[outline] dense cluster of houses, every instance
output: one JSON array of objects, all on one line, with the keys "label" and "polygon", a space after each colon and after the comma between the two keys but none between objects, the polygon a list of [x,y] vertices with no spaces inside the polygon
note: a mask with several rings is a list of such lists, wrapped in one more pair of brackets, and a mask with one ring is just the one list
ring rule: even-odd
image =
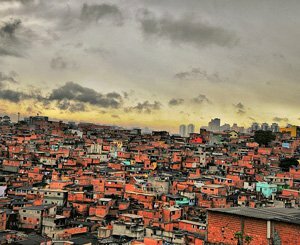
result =
[{"label": "dense cluster of houses", "polygon": [[213,133],[206,130],[191,134],[187,137],[172,135],[165,131],[154,131],[150,134],[142,134],[140,129],[128,129],[84,123],[77,124],[49,121],[47,117],[36,116],[14,124],[7,120],[0,124],[0,244],[129,244],[136,245],[195,244],[300,244],[300,167],[291,166],[287,169],[281,169],[280,162],[284,159],[299,159],[300,151],[300,137],[289,134],[289,130],[276,134],[276,138],[267,146],[261,146],[254,141],[253,134],[241,134],[234,131]]}]

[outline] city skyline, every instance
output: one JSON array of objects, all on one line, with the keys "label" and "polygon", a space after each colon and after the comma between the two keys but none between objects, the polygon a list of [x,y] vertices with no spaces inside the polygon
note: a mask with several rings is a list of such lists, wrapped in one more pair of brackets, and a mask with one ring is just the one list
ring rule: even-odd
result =
[{"label": "city skyline", "polygon": [[172,244],[193,245],[222,244],[235,245],[278,244],[289,245],[300,244],[300,115],[299,111],[300,73],[300,0],[71,0],[0,0],[0,244],[30,244],[34,245],[85,244],[161,245]]},{"label": "city skyline", "polygon": [[97,1],[41,1],[37,0],[21,1],[13,0],[0,2],[0,103],[0,113],[15,116],[19,112],[24,116],[38,113],[65,120],[84,121],[107,124],[116,124],[128,127],[138,126],[177,131],[178,125],[187,121],[196,125],[204,125],[209,119],[218,115],[231,124],[235,122],[245,127],[255,121],[299,124],[298,102],[299,82],[299,67],[298,47],[300,18],[297,11],[300,7],[299,1],[273,1],[271,8],[267,1],[188,1],[184,3],[180,1]]},{"label": "city skyline", "polygon": [[[254,122],[250,125],[245,126],[240,126],[236,123],[230,124],[226,122],[222,122],[222,119],[218,118],[214,118],[205,125],[201,125],[197,124],[189,123],[179,125],[179,129],[172,131],[171,129],[169,132],[176,135],[180,135],[183,137],[188,137],[190,133],[199,133],[201,129],[205,129],[209,131],[214,131],[218,132],[233,130],[239,132],[249,133],[250,131],[265,130],[263,131],[269,130],[275,132],[279,132],[279,128],[283,128],[291,126],[298,126],[291,124],[279,124],[275,122],[268,123],[266,122]],[[14,123],[21,121],[25,121],[29,120],[29,118],[33,117],[48,118],[49,120],[60,121],[66,123],[73,123],[77,124],[82,123],[92,123],[88,121],[80,121],[64,120],[57,118],[52,118],[45,115],[29,115],[25,117],[20,117],[20,114],[14,115],[16,117],[11,118],[7,115],[0,115],[0,120],[6,120],[10,121]],[[123,127],[122,125],[114,124],[93,123],[94,124],[97,125],[110,126],[121,127],[129,129],[134,129],[139,128],[144,132],[149,133],[156,130],[168,131],[168,128],[163,128],[157,129],[146,126],[142,127],[135,126]],[[219,120],[220,125],[216,128],[210,127],[210,123],[215,120]]]}]

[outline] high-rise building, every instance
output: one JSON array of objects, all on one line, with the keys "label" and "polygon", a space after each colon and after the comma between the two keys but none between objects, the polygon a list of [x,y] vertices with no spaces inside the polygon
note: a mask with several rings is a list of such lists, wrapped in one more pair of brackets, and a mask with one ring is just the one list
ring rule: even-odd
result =
[{"label": "high-rise building", "polygon": [[239,128],[237,124],[238,123],[234,123],[231,128],[233,130],[237,132],[239,132]]},{"label": "high-rise building", "polygon": [[213,119],[209,122],[208,127],[209,130],[212,131],[220,131],[220,124],[221,122],[219,118],[214,118],[216,119]]},{"label": "high-rise building", "polygon": [[271,131],[274,132],[279,132],[279,128],[280,129],[278,124],[276,123],[272,123],[271,127]]},{"label": "high-rise building", "polygon": [[268,124],[269,123],[262,123],[261,128],[263,131],[267,131],[271,129],[270,128]]},{"label": "high-rise building", "polygon": [[186,125],[180,125],[179,128],[179,133],[182,137],[186,137]]},{"label": "high-rise building", "polygon": [[256,131],[260,130],[260,127],[258,123],[256,122],[254,122],[253,124],[252,122],[251,131]]},{"label": "high-rise building", "polygon": [[187,136],[189,136],[192,132],[193,134],[195,130],[195,126],[193,124],[189,124],[187,127]]},{"label": "high-rise building", "polygon": [[230,124],[226,123],[220,127],[220,130],[224,132],[225,131],[229,131],[231,127],[230,128]]}]

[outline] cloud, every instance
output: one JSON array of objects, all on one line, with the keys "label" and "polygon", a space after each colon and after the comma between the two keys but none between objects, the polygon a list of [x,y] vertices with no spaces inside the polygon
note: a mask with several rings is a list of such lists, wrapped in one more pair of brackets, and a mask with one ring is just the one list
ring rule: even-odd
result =
[{"label": "cloud", "polygon": [[74,62],[70,63],[65,60],[65,59],[60,56],[53,58],[50,62],[50,67],[55,70],[62,70],[76,68],[76,64]]},{"label": "cloud", "polygon": [[134,111],[140,113],[145,113],[149,114],[153,112],[154,111],[160,110],[161,106],[161,103],[157,101],[155,101],[152,103],[151,103],[148,101],[144,101],[143,103],[139,102],[136,106],[125,108],[125,112],[130,112]]},{"label": "cloud", "polygon": [[2,21],[2,26],[0,23],[0,56],[1,56],[24,57],[25,51],[29,46],[33,37],[37,37],[33,31],[32,33],[32,30],[28,28],[23,26],[22,23],[21,19],[17,18],[16,19],[12,18],[7,21],[3,22]]},{"label": "cloud", "polygon": [[240,108],[237,112],[237,114],[242,115],[246,114],[246,111],[241,109]]},{"label": "cloud", "polygon": [[193,68],[190,70],[177,73],[174,75],[175,79],[182,80],[197,80],[204,79],[210,82],[219,83],[217,82],[222,82],[222,80],[228,80],[226,79],[222,79],[219,74],[220,73],[215,72],[211,74],[207,73],[206,71],[199,68]]},{"label": "cloud", "polygon": [[0,99],[5,100],[12,102],[17,103],[25,99],[30,99],[31,97],[30,95],[23,92],[16,91],[8,89],[1,89],[0,92]]},{"label": "cloud", "polygon": [[11,3],[14,2],[18,2],[25,5],[30,4],[35,1],[33,0],[0,0],[0,4],[2,2],[7,2]]},{"label": "cloud", "polygon": [[84,51],[90,55],[95,55],[103,57],[106,57],[110,55],[111,53],[111,52],[103,48],[99,47],[92,47],[88,48],[85,48]]},{"label": "cloud", "polygon": [[73,112],[81,112],[86,111],[86,107],[84,103],[78,102],[72,102],[67,100],[57,101],[56,107],[61,110]]},{"label": "cloud", "polygon": [[197,47],[201,47],[209,45],[228,46],[232,46],[237,43],[237,39],[234,33],[220,27],[214,26],[208,23],[198,20],[191,16],[178,19],[176,19],[169,15],[164,16],[158,19],[153,13],[148,10],[143,10],[138,13],[138,19],[141,25],[142,30],[144,34],[149,35],[166,38],[172,41],[172,42],[189,44],[193,45]]},{"label": "cloud", "polygon": [[101,19],[106,18],[110,18],[116,22],[118,24],[122,24],[123,20],[123,16],[121,12],[117,6],[116,5],[106,4],[97,4],[89,5],[85,3],[82,7],[80,19],[83,21],[88,22],[97,22]]},{"label": "cloud", "polygon": [[16,73],[12,71],[13,72],[11,72],[8,74],[6,74],[2,72],[0,72],[0,88],[2,88],[4,84],[4,82],[17,83],[17,80],[15,78],[17,75],[17,73]]},{"label": "cloud", "polygon": [[[44,109],[54,109],[56,108],[62,111],[68,111],[72,113],[77,112],[83,112],[88,110],[88,105],[94,106],[103,109],[123,109],[127,112],[150,113],[155,110],[159,110],[161,106],[161,103],[157,101],[150,103],[147,101],[138,103],[136,106],[128,107],[124,107],[124,98],[129,95],[126,92],[122,95],[116,92],[112,92],[104,94],[96,91],[93,89],[85,87],[73,82],[68,82],[61,86],[52,90],[48,96],[44,96],[40,89],[33,88],[29,91],[22,91],[0,88],[0,99],[15,103],[19,103],[25,100],[33,100],[35,105],[39,105]],[[101,113],[105,113],[107,112],[101,109]],[[115,115],[111,117],[117,118]]]},{"label": "cloud", "polygon": [[233,107],[238,110],[237,111],[236,113],[240,115],[242,115],[246,114],[246,110],[244,105],[240,102],[236,104],[233,104]]},{"label": "cloud", "polygon": [[233,105],[235,108],[244,110],[245,108],[245,106],[240,102],[238,103]]},{"label": "cloud", "polygon": [[77,102],[88,103],[95,106],[103,108],[119,108],[122,104],[123,98],[120,94],[115,92],[104,94],[98,92],[92,89],[85,87],[73,82],[67,82],[66,84],[56,89],[53,89],[48,99],[51,101],[55,101],[72,100]]},{"label": "cloud", "polygon": [[202,104],[206,102],[207,103],[211,104],[211,102],[207,97],[206,95],[200,94],[198,96],[192,99],[192,102],[196,104]]},{"label": "cloud", "polygon": [[168,106],[177,106],[183,104],[184,100],[185,99],[178,98],[174,98],[170,100],[168,104],[170,105]]},{"label": "cloud", "polygon": [[18,39],[16,35],[17,30],[21,28],[21,20],[19,19],[10,19],[9,21],[5,22],[4,21],[0,27],[0,56],[13,56],[18,57],[22,56],[19,52],[18,47],[20,44]]},{"label": "cloud", "polygon": [[18,28],[19,28],[21,24],[21,20],[19,19],[12,19],[8,22],[5,22],[3,26],[0,29],[0,35],[1,37],[5,37],[14,38],[15,33]]},{"label": "cloud", "polygon": [[273,121],[278,122],[287,122],[290,120],[288,118],[284,117],[275,117],[274,116]]}]

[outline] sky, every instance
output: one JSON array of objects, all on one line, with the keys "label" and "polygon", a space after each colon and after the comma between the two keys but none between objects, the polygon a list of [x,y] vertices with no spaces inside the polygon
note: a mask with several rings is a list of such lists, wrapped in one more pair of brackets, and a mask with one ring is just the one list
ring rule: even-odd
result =
[{"label": "sky", "polygon": [[292,0],[118,0],[102,1],[84,0],[0,0],[0,115],[8,114],[14,118],[19,111],[22,117],[38,114],[67,121],[88,122],[117,125],[127,127],[147,127],[155,129],[164,129],[176,132],[179,125],[193,123],[198,127],[206,124],[211,118],[220,117],[223,123],[237,123],[242,126],[248,126],[253,122],[276,122],[281,125],[292,124],[299,124],[300,62],[300,0]]}]

